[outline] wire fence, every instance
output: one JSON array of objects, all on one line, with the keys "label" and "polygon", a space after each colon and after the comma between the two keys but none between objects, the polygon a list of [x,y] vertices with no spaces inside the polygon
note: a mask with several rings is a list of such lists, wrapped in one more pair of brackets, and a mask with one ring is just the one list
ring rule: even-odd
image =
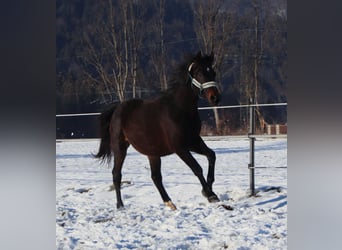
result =
[{"label": "wire fence", "polygon": [[[224,106],[206,107],[199,107],[198,110],[205,110],[222,109],[241,108],[254,106],[256,107],[275,106],[285,106],[288,104],[286,103],[273,103],[269,104],[252,104],[238,105]],[[56,117],[61,117],[86,116],[94,116],[102,114],[99,112],[94,112],[92,113],[81,113],[63,114],[57,114]]]},{"label": "wire fence", "polygon": [[[56,136],[57,139],[66,139],[89,138],[95,138],[94,131],[90,137],[85,131],[87,126],[89,130],[96,131],[97,121],[93,118],[101,114],[100,112],[90,112],[88,113],[78,113],[56,114],[57,131]],[[214,121],[203,120],[202,136],[215,136],[219,135],[224,136],[241,136],[246,138],[247,135],[248,123],[245,122],[240,124],[240,127],[237,132],[230,128],[231,124],[223,124],[224,130],[217,134],[214,127],[208,126],[208,123]],[[261,137],[265,138],[270,137],[287,137],[287,124],[265,124],[261,132],[259,128],[257,135],[249,135],[249,136]],[[212,110],[239,109],[241,110],[250,107],[266,107],[287,106],[287,103],[283,102],[284,103],[273,103],[253,104],[229,105],[210,107],[199,107],[198,110],[203,112],[207,111],[207,114],[214,114],[208,111]],[[68,121],[60,118],[71,118],[72,120]],[[248,116],[246,111],[244,116]],[[213,117],[210,118],[213,120]]]}]

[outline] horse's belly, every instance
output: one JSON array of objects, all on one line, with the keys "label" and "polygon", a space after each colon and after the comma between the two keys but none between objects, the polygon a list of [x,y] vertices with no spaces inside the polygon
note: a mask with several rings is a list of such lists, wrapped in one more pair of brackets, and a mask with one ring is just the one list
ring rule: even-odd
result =
[{"label": "horse's belly", "polygon": [[164,111],[161,110],[161,108],[153,103],[145,103],[136,108],[131,110],[130,112],[126,112],[127,117],[123,123],[122,127],[124,135],[129,143],[139,152],[146,155],[157,156],[169,155],[174,152],[170,136],[170,122],[168,116],[166,116]]},{"label": "horse's belly", "polygon": [[137,141],[139,142],[133,141],[128,139],[129,143],[139,152],[145,155],[157,156],[161,156],[168,155],[172,153],[173,153],[171,149],[168,146],[159,144],[159,143],[144,141]]},{"label": "horse's belly", "polygon": [[145,155],[157,156],[161,156],[168,155],[173,153],[173,150],[168,141],[167,138],[160,133],[159,134],[155,134],[151,132],[149,133],[144,133],[141,131],[137,131],[133,134],[129,133],[125,134],[127,141],[139,152]]}]

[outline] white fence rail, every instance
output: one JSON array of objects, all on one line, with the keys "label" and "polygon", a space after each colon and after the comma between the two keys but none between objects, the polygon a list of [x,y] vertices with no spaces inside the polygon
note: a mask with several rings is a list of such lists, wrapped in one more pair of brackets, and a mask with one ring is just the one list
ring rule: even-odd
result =
[{"label": "white fence rail", "polygon": [[[269,104],[248,104],[238,105],[224,106],[206,107],[199,107],[198,110],[221,109],[242,108],[253,107],[253,106],[255,107],[274,106],[285,106],[288,104],[286,103],[271,103]],[[93,116],[100,115],[99,111],[95,113],[82,113],[64,114],[57,114],[56,117],[66,117],[83,116]]]}]

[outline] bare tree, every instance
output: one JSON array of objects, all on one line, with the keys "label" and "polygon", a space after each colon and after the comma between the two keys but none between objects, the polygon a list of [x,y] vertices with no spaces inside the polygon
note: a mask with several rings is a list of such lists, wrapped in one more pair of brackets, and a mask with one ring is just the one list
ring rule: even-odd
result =
[{"label": "bare tree", "polygon": [[151,58],[154,69],[159,79],[160,85],[160,90],[166,90],[168,87],[167,79],[166,60],[166,56],[165,37],[164,33],[165,29],[165,0],[154,0],[153,3],[155,10],[156,15],[154,17],[151,26],[155,39],[153,42],[154,43],[151,47]]},{"label": "bare tree", "polygon": [[131,47],[130,49],[131,53],[131,57],[130,55],[131,61],[131,68],[130,66],[132,81],[132,97],[135,98],[136,96],[137,78],[138,56],[138,48],[140,47],[141,43],[142,33],[139,32],[140,24],[141,26],[141,21],[138,17],[139,13],[137,13],[139,8],[137,7],[133,4],[133,0],[129,0],[129,12],[131,19],[130,17],[129,27],[129,31],[131,42],[130,40]]},{"label": "bare tree", "polygon": [[113,102],[116,98],[121,102],[125,100],[128,85],[132,85],[132,97],[136,97],[138,58],[138,47],[140,46],[142,33],[139,29],[141,29],[141,22],[139,21],[137,8],[142,6],[139,1],[129,0],[123,0],[115,1],[109,0],[103,6],[104,11],[98,13],[98,18],[99,22],[92,24],[88,30],[84,35],[84,39],[87,50],[87,56],[83,57],[87,69],[85,73],[97,86],[99,91],[102,95],[103,103]]},{"label": "bare tree", "polygon": [[[228,48],[227,44],[234,27],[231,23],[231,13],[224,6],[224,0],[199,0],[194,2],[193,6],[194,16],[194,29],[199,40],[200,46],[205,53],[209,54],[214,51],[215,57],[215,66],[217,73],[218,82],[220,83],[223,78],[224,70],[223,71],[225,57],[228,53]],[[221,132],[221,126],[218,110],[213,108],[217,132]]]},{"label": "bare tree", "polygon": [[[261,57],[263,52],[262,41],[262,35],[260,27],[260,8],[261,8],[259,0],[253,0],[252,2],[254,10],[254,39],[253,68],[253,84],[251,96],[256,104],[258,104],[258,97],[259,77],[259,69],[261,61]],[[265,121],[265,120],[258,106],[256,106],[255,109],[260,126],[264,127]]]},{"label": "bare tree", "polygon": [[[240,101],[245,104],[249,99],[253,98],[256,104],[269,101],[270,88],[276,87],[279,93],[279,81],[284,82],[283,76],[280,68],[273,60],[285,60],[282,58],[286,57],[286,37],[284,40],[284,29],[281,24],[286,24],[286,17],[283,12],[275,9],[276,5],[272,7],[272,1],[266,0],[252,0],[249,5],[243,18],[240,19],[241,26],[245,28],[239,30],[240,50],[241,87],[240,91],[241,95]],[[262,131],[266,124],[264,109],[257,106],[256,109],[257,124]],[[278,70],[280,77],[275,79]],[[272,87],[271,81],[276,82]]]}]

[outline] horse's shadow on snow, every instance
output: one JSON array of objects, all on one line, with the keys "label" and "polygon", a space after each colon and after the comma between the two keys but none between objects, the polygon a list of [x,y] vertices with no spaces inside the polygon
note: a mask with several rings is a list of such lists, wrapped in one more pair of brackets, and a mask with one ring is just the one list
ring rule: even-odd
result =
[{"label": "horse's shadow on snow", "polygon": [[[287,195],[281,195],[277,197],[272,199],[256,203],[255,205],[259,206],[264,205],[270,203],[278,202],[284,199],[287,199]],[[279,203],[279,204],[272,208],[273,210],[283,207],[287,205],[287,200],[284,201]]]}]

